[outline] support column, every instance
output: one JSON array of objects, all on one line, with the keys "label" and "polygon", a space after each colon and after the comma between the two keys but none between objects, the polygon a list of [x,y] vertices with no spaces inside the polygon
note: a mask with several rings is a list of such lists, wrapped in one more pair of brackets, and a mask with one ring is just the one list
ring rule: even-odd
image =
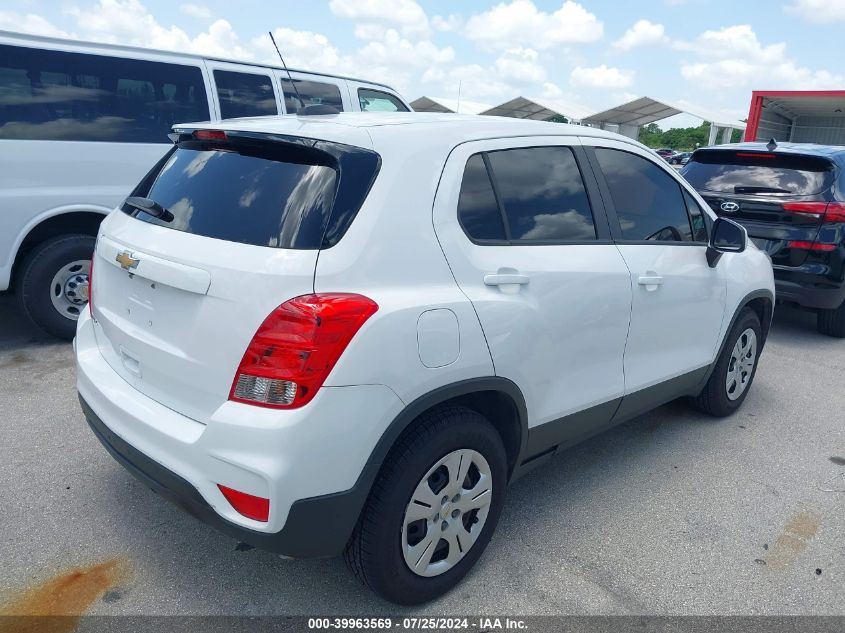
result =
[{"label": "support column", "polygon": [[718,127],[714,124],[710,122],[710,128],[709,139],[707,145],[709,146],[713,146],[716,144],[716,140],[718,131]]},{"label": "support column", "polygon": [[731,142],[732,133],[734,128],[729,127],[723,128],[722,139],[723,144]]}]

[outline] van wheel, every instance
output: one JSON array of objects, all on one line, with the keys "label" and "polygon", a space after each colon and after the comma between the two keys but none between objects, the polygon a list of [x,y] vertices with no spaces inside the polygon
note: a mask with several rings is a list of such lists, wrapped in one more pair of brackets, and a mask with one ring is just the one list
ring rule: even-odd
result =
[{"label": "van wheel", "polygon": [[715,417],[723,417],[731,414],[739,408],[747,395],[755,375],[762,346],[762,332],[758,316],[749,308],[744,308],[728,336],[726,344],[706,385],[702,391],[694,400],[697,407],[703,411]]},{"label": "van wheel", "polygon": [[71,340],[75,333],[77,320],[88,301],[90,262],[94,250],[95,238],[88,235],[65,235],[45,241],[34,248],[21,263],[16,279],[16,292],[21,310],[36,326],[48,333],[63,339]]},{"label": "van wheel", "polygon": [[817,317],[817,330],[821,333],[828,336],[840,338],[845,338],[845,300],[839,307],[834,309],[825,309],[819,310]]},{"label": "van wheel", "polygon": [[480,557],[491,537],[501,513],[507,477],[506,453],[501,438],[489,422],[475,411],[459,406],[450,406],[428,413],[412,431],[400,439],[385,461],[344,554],[347,564],[356,576],[383,598],[402,605],[419,604],[436,598],[456,585]]}]

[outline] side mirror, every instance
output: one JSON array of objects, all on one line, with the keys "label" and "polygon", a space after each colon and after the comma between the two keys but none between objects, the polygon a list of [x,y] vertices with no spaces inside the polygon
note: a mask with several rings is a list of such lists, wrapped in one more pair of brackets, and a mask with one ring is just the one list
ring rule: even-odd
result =
[{"label": "side mirror", "polygon": [[737,253],[742,252],[746,249],[748,237],[746,229],[742,226],[731,220],[719,216],[713,223],[710,242],[707,249],[707,259],[708,263],[711,268],[715,267],[723,253]]}]

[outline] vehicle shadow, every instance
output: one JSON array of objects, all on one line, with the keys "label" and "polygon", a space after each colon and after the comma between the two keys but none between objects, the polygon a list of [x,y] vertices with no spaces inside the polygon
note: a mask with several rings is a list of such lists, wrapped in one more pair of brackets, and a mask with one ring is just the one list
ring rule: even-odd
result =
[{"label": "vehicle shadow", "polygon": [[67,343],[42,332],[29,323],[27,319],[21,314],[14,296],[10,293],[4,291],[0,296],[0,352],[11,350],[33,344],[50,344],[61,345]]}]

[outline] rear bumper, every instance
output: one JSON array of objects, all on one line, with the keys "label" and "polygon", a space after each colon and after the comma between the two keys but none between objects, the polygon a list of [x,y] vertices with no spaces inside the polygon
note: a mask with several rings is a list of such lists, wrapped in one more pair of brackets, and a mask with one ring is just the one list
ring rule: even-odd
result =
[{"label": "rear bumper", "polygon": [[[404,405],[388,387],[373,385],[349,387],[324,387],[311,404],[298,410],[280,411],[225,402],[205,425],[160,405],[125,382],[99,353],[93,323],[85,310],[79,322],[75,344],[77,363],[77,386],[83,411],[95,435],[119,463],[150,488],[175,502],[196,517],[230,536],[257,547],[297,558],[339,555],[351,534],[380,464],[370,460],[373,447]],[[271,500],[269,522],[259,522],[239,515],[218,490],[217,483]]]},{"label": "rear bumper", "polygon": [[823,286],[810,283],[803,283],[794,280],[795,275],[792,275],[793,279],[789,280],[778,278],[778,273],[776,269],[775,274],[776,297],[777,301],[785,301],[795,303],[803,307],[815,309],[835,309],[845,301],[845,284],[837,286]]}]

